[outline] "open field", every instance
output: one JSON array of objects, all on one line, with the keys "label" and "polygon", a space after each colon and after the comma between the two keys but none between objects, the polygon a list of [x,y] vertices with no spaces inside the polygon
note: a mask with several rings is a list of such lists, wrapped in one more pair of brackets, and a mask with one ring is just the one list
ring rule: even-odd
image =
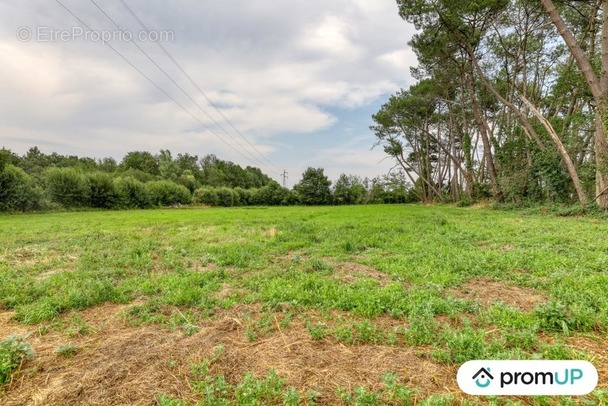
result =
[{"label": "open field", "polygon": [[[608,404],[608,223],[589,218],[556,218],[546,215],[467,208],[408,206],[354,206],[349,207],[220,209],[66,213],[0,217],[0,341],[12,335],[24,336],[34,352],[0,390],[0,405],[128,404],[137,405],[305,404],[388,405],[517,404]],[[585,398],[534,398],[491,399],[463,396],[454,381],[459,364],[471,359],[585,359],[594,363],[600,373],[600,388]]]}]

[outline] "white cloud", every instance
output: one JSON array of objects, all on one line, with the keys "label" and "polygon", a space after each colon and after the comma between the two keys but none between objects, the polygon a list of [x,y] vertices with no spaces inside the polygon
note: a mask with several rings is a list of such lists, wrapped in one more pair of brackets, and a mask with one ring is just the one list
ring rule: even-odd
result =
[{"label": "white cloud", "polygon": [[[406,44],[413,30],[399,18],[394,0],[327,0],[255,2],[240,0],[213,2],[177,0],[169,8],[160,0],[134,0],[128,3],[153,30],[175,29],[175,42],[165,45],[212,100],[255,146],[275,162],[291,154],[295,163],[299,151],[289,134],[312,135],[336,125],[346,127],[331,112],[337,109],[363,109],[409,83],[409,67],[416,61]],[[66,30],[79,24],[55,2],[41,3],[35,0],[7,1],[0,3],[0,76],[0,144],[21,152],[39,140],[58,152],[98,156],[113,155],[119,158],[129,150],[170,148],[176,152],[213,153],[246,165],[251,164],[227,147],[108,48],[98,43],[70,42],[19,42],[16,38],[17,28],[43,26]],[[221,135],[221,131],[131,44],[112,44],[181,104]],[[321,143],[314,145],[319,155],[344,166],[341,171],[373,170],[382,153],[368,152],[375,138],[365,127],[355,129],[365,139],[348,151],[348,159],[337,157]],[[140,44],[204,108],[218,121],[222,119],[179,71],[153,43]],[[113,26],[89,3],[66,0],[65,4],[93,27],[108,29]],[[126,29],[137,31],[137,25],[119,4],[100,2],[101,6]],[[335,133],[336,139],[347,135]]]},{"label": "white cloud", "polygon": [[362,50],[354,44],[350,37],[353,29],[349,24],[340,17],[329,15],[324,18],[319,24],[305,30],[301,42],[303,48],[315,51],[321,51],[321,54],[326,54],[332,57],[339,57],[348,60],[354,60],[362,54]]}]

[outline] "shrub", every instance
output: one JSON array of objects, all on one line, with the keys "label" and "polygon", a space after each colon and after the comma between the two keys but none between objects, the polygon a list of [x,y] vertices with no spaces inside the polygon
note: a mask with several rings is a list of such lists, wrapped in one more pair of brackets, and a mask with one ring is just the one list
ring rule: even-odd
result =
[{"label": "shrub", "polygon": [[217,192],[214,188],[198,188],[194,193],[194,198],[193,196],[194,203],[212,206],[219,206],[219,200]]},{"label": "shrub", "polygon": [[218,203],[219,206],[226,207],[231,207],[235,206],[235,197],[236,193],[231,189],[226,187],[222,187],[217,189]]},{"label": "shrub", "polygon": [[176,183],[177,183],[184,186],[189,189],[189,191],[193,193],[200,185],[199,183],[193,175],[189,175],[183,174],[176,179]]},{"label": "shrub", "polygon": [[234,189],[234,191],[238,196],[239,205],[242,206],[249,206],[254,204],[254,194],[255,190],[241,188],[239,187],[238,187]]},{"label": "shrub", "polygon": [[0,211],[25,211],[38,208],[41,204],[42,192],[39,188],[35,186],[33,179],[21,169],[9,164],[0,171]]},{"label": "shrub", "polygon": [[146,208],[150,207],[150,200],[145,185],[137,179],[129,177],[124,178],[118,178],[113,181],[119,202],[119,206],[131,209],[136,208]]},{"label": "shrub", "polygon": [[146,183],[145,186],[149,196],[151,204],[155,206],[169,206],[177,204],[190,204],[192,200],[192,197],[189,190],[183,186],[170,181],[156,181],[154,182]]},{"label": "shrub", "polygon": [[289,190],[285,189],[275,182],[271,182],[271,183],[257,190],[255,194],[255,200],[256,204],[273,206],[290,204],[290,194]]},{"label": "shrub", "polygon": [[119,195],[111,175],[101,172],[87,174],[87,178],[90,186],[90,206],[97,208],[104,208],[108,209],[120,206]]},{"label": "shrub", "polygon": [[71,168],[51,168],[46,172],[45,176],[47,191],[51,200],[67,208],[74,207],[84,207],[89,204],[90,190],[90,185],[86,176]]}]

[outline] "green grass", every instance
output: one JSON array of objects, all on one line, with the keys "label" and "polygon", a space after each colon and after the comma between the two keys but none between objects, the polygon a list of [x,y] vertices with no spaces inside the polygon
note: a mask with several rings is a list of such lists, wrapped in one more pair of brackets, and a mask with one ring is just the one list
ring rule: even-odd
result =
[{"label": "green grass", "polygon": [[[604,336],[608,331],[608,226],[602,218],[551,217],[529,210],[525,212],[446,207],[392,206],[258,208],[58,213],[39,215],[0,215],[0,308],[15,311],[15,319],[26,325],[48,326],[58,322],[73,337],[96,333],[78,317],[78,312],[104,303],[129,303],[138,300],[123,316],[134,326],[159,324],[192,335],[200,331],[199,322],[235,305],[261,303],[263,313],[246,321],[247,338],[255,342],[277,331],[277,313],[283,329],[289,329],[292,318],[302,319],[312,339],[353,345],[419,346],[429,359],[450,365],[481,357],[502,359],[569,358],[584,356],[566,345],[567,338],[578,335]],[[476,277],[527,290],[547,299],[532,309],[518,309],[499,297],[491,304],[452,294]],[[242,385],[230,383],[233,399],[266,390],[274,403],[298,404],[307,401],[307,394],[285,384],[278,376],[263,378],[243,377]],[[382,282],[362,272],[359,277],[344,281],[335,264],[348,262],[370,267],[387,276]],[[353,391],[341,391],[343,402],[362,405],[389,394],[372,392],[353,381]],[[403,329],[382,329],[379,317],[403,321]],[[329,315],[333,311],[349,316],[349,320],[336,321],[329,316],[311,319],[310,315]],[[419,404],[451,404],[451,399],[435,396]],[[217,375],[208,393],[226,390]],[[159,397],[159,404],[181,404],[168,397]],[[392,381],[394,387],[386,391],[410,393]]]}]

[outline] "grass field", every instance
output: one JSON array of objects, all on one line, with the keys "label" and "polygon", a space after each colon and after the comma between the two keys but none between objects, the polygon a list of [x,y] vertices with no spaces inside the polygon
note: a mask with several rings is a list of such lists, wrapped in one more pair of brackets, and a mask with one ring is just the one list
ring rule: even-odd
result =
[{"label": "grass field", "polygon": [[[350,207],[218,209],[64,213],[0,217],[0,347],[0,379],[5,376],[6,385],[0,387],[0,404],[122,404],[145,405],[299,404],[390,405],[530,404],[541,405],[608,404],[608,222],[590,218],[558,218],[538,213],[505,212],[473,208],[406,206],[362,206]],[[458,365],[470,359],[583,359],[593,362],[600,373],[600,385],[594,393],[584,398],[473,398],[461,394],[455,380]]]}]

